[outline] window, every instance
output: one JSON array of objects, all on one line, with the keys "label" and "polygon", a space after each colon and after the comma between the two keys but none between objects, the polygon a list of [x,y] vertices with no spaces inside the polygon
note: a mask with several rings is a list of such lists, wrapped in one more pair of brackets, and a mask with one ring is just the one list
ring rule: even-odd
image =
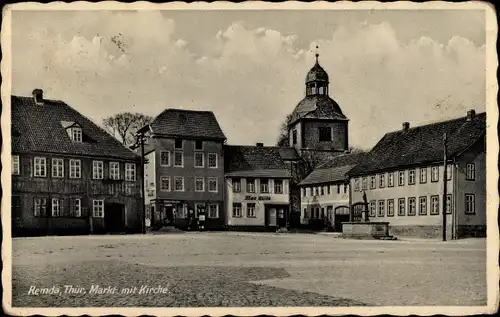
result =
[{"label": "window", "polygon": [[166,176],[162,176],[161,178],[160,176],[160,190],[163,191],[169,191],[171,190],[170,181],[170,177]]},{"label": "window", "polygon": [[208,178],[208,191],[211,192],[218,192],[218,187],[217,178]]},{"label": "window", "polygon": [[247,206],[247,217],[251,218],[255,218],[256,217],[255,208],[255,203],[248,203]]},{"label": "window", "polygon": [[269,191],[269,180],[267,179],[260,179],[260,192],[263,193],[268,193]]},{"label": "window", "polygon": [[394,187],[394,172],[390,172],[389,174],[388,172],[388,187]]},{"label": "window", "polygon": [[204,167],[204,153],[202,152],[195,152],[195,167]]},{"label": "window", "polygon": [[430,214],[433,215],[439,215],[439,197],[438,195],[435,195],[431,196],[431,205]]},{"label": "window", "polygon": [[120,177],[119,162],[110,162],[110,179],[116,180],[120,179]]},{"label": "window", "polygon": [[71,128],[71,135],[72,141],[77,142],[82,142],[82,129],[78,127],[75,127]]},{"label": "window", "polygon": [[399,171],[398,174],[398,186],[404,186],[405,182],[405,172],[403,171]]},{"label": "window", "polygon": [[385,173],[383,173],[379,175],[379,186],[380,188],[384,188],[385,186]]},{"label": "window", "polygon": [[136,179],[136,177],[135,164],[131,163],[126,163],[125,166],[125,180],[128,181],[135,181]]},{"label": "window", "polygon": [[175,151],[174,154],[174,166],[177,167],[182,167],[184,166],[183,153],[184,152],[179,151]]},{"label": "window", "polygon": [[348,184],[344,184],[344,193],[347,193],[348,191]]},{"label": "window", "polygon": [[337,194],[340,194],[340,188],[341,188],[340,184],[337,184],[336,188],[337,186]]},{"label": "window", "polygon": [[254,193],[255,191],[255,179],[253,179],[249,178],[248,180],[247,178],[247,192],[250,193]]},{"label": "window", "polygon": [[409,216],[413,216],[416,215],[416,199],[415,197],[412,197],[408,198],[408,214]]},{"label": "window", "polygon": [[160,154],[160,165],[163,166],[170,166],[170,152],[168,151],[161,151]]},{"label": "window", "polygon": [[62,216],[62,214],[63,200],[58,198],[52,198],[52,211],[51,213],[52,217],[58,217]]},{"label": "window", "polygon": [[306,208],[304,208],[303,211],[303,217],[304,219],[308,219],[309,217],[308,209]]},{"label": "window", "polygon": [[34,176],[37,177],[46,177],[46,158],[44,157],[35,157],[34,160]]},{"label": "window", "polygon": [[12,155],[12,165],[11,163],[12,169],[12,175],[19,175],[20,173],[20,160],[18,155]]},{"label": "window", "polygon": [[370,178],[370,189],[375,189],[376,187],[376,176],[374,175],[373,174]]},{"label": "window", "polygon": [[195,191],[198,192],[203,192],[204,190],[204,178],[202,177],[196,177],[195,180]]},{"label": "window", "polygon": [[354,181],[354,191],[360,191],[360,180],[359,178],[355,178]]},{"label": "window", "polygon": [[398,216],[405,216],[406,212],[405,211],[405,198],[400,198],[398,201]]},{"label": "window", "polygon": [[452,165],[448,164],[446,167],[446,178],[447,180],[451,180],[452,178]]},{"label": "window", "polygon": [[374,217],[376,216],[376,202],[377,201],[374,200],[370,201],[369,206],[369,216]]},{"label": "window", "polygon": [[218,157],[216,153],[208,153],[208,167],[211,168],[217,168],[218,166]]},{"label": "window", "polygon": [[74,178],[73,179],[77,178],[81,178],[81,161],[76,159],[71,159],[70,162],[70,178]]},{"label": "window", "polygon": [[184,191],[184,177],[176,176],[174,178],[174,190],[177,191]]},{"label": "window", "polygon": [[102,200],[93,200],[93,217],[100,218],[104,218],[104,201]]},{"label": "window", "polygon": [[364,177],[362,179],[362,190],[366,190],[367,188],[367,179],[368,178]]},{"label": "window", "polygon": [[304,197],[306,196],[306,188],[301,188],[301,196]]},{"label": "window", "polygon": [[202,214],[205,209],[205,204],[201,203],[196,203],[195,206],[195,217],[197,217],[201,214]]},{"label": "window", "polygon": [[218,204],[209,204],[208,217],[209,218],[219,218],[219,211]]},{"label": "window", "polygon": [[319,217],[322,219],[326,218],[325,217],[325,208],[323,207],[321,207],[321,212]]},{"label": "window", "polygon": [[415,169],[410,169],[408,172],[408,184],[413,185],[415,184],[416,173]]},{"label": "window", "polygon": [[82,216],[81,209],[81,199],[79,198],[73,198],[71,199],[70,200],[70,216],[75,217],[80,217]]},{"label": "window", "polygon": [[93,161],[93,179],[103,179],[103,162],[101,161]]},{"label": "window", "polygon": [[327,141],[325,142],[332,141],[332,131],[330,127],[319,127],[319,141],[322,142]]},{"label": "window", "polygon": [[324,190],[324,186],[320,186],[319,191],[320,191],[320,195],[323,196],[325,194]]},{"label": "window", "polygon": [[21,204],[21,197],[16,195],[12,195],[11,198],[11,219],[13,220],[17,218],[21,218],[22,217]]},{"label": "window", "polygon": [[387,202],[387,216],[389,217],[393,217],[394,215],[394,199],[388,199]]},{"label": "window", "polygon": [[274,182],[274,193],[277,194],[282,194],[283,192],[283,180],[279,179],[275,179]]},{"label": "window", "polygon": [[34,198],[34,216],[37,217],[43,217],[47,216],[47,198]]},{"label": "window", "polygon": [[176,139],[175,142],[174,146],[176,150],[177,149],[183,149],[183,140],[179,139]]},{"label": "window", "polygon": [[431,169],[431,182],[438,182],[439,180],[439,167],[437,166],[432,166]]},{"label": "window", "polygon": [[452,212],[452,206],[453,208],[452,201],[452,195],[450,194],[449,193],[446,197],[446,212],[447,214],[451,214]]},{"label": "window", "polygon": [[64,176],[64,160],[62,159],[53,158],[52,161],[52,177],[57,178],[63,178]]},{"label": "window", "polygon": [[378,203],[378,216],[380,217],[384,217],[385,215],[385,200],[379,200]]},{"label": "window", "polygon": [[427,181],[427,168],[425,167],[421,167],[420,170],[420,183],[426,183]]},{"label": "window", "polygon": [[474,194],[465,194],[465,213],[468,214],[475,214],[475,198]]},{"label": "window", "polygon": [[235,217],[240,217],[242,216],[241,211],[241,203],[233,203],[232,216]]},{"label": "window", "polygon": [[293,145],[296,145],[297,143],[297,130],[293,130],[292,135],[292,139]]},{"label": "window", "polygon": [[466,167],[466,180],[475,180],[475,164],[473,163],[468,163]]},{"label": "window", "polygon": [[233,185],[233,192],[237,193],[241,192],[241,179],[237,178],[235,178],[232,183]]},{"label": "window", "polygon": [[427,197],[425,196],[421,196],[423,197],[419,197],[419,215],[427,215]]},{"label": "window", "polygon": [[195,140],[195,150],[203,150],[203,141],[201,140]]}]

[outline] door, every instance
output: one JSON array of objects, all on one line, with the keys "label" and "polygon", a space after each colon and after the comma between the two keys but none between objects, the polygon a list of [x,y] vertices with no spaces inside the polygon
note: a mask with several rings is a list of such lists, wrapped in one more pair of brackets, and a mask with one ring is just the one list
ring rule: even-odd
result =
[{"label": "door", "polygon": [[22,224],[21,203],[21,197],[19,196],[11,196],[11,224],[12,236],[16,236],[18,232],[19,226],[20,228]]},{"label": "door", "polygon": [[266,215],[267,213],[267,226],[277,226],[277,208],[275,207],[269,207],[265,210],[267,210]]},{"label": "door", "polygon": [[105,225],[106,231],[113,233],[124,232],[125,228],[124,205],[117,203],[110,203],[105,205],[104,216]]},{"label": "door", "polygon": [[287,214],[287,208],[283,206],[284,207],[278,207],[277,210],[277,222],[278,226],[283,228],[287,226],[286,225],[287,219],[286,220]]},{"label": "door", "polygon": [[349,222],[350,218],[349,211],[349,207],[345,206],[340,206],[336,208],[335,207],[334,218],[334,231],[337,232],[342,232],[342,223],[345,222]]}]

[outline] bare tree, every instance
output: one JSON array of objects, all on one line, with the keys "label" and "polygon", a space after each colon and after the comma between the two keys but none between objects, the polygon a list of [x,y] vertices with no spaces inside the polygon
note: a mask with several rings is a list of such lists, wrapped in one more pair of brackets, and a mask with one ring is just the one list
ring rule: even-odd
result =
[{"label": "bare tree", "polygon": [[137,130],[151,123],[153,118],[149,116],[138,113],[123,112],[103,119],[103,124],[107,131],[125,145],[130,145],[134,143],[135,139],[135,134]]}]

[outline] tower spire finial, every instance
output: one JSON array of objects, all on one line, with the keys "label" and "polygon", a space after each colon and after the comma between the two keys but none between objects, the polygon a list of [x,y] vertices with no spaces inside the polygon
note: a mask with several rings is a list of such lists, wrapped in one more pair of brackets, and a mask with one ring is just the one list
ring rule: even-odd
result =
[{"label": "tower spire finial", "polygon": [[317,44],[316,47],[316,51],[315,55],[316,59],[316,63],[318,63],[319,53],[319,48]]}]

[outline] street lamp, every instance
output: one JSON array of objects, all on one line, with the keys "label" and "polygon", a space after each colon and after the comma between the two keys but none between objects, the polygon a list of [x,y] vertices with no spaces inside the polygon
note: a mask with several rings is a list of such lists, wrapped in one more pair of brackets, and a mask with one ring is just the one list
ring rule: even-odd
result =
[{"label": "street lamp", "polygon": [[145,198],[146,200],[145,193],[145,179],[144,158],[145,158],[144,151],[144,145],[146,138],[146,137],[143,132],[141,132],[136,134],[136,146],[140,146],[141,148],[141,186],[142,208],[142,234],[146,234],[146,207]]}]

